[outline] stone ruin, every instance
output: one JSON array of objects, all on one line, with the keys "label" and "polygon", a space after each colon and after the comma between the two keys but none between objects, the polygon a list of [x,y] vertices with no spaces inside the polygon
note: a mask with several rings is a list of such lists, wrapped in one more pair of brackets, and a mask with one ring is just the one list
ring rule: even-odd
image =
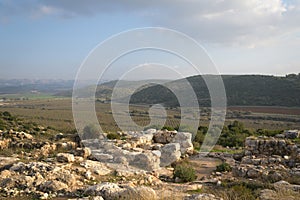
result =
[{"label": "stone ruin", "polygon": [[149,130],[140,132],[119,132],[118,134],[122,136],[124,140],[107,140],[105,139],[101,140],[95,139],[83,140],[82,142],[84,146],[90,148],[92,153],[92,156],[101,162],[108,163],[118,163],[126,165],[130,165],[144,170],[151,171],[168,166],[182,157],[193,153],[192,134],[187,132],[182,132],[150,129]]},{"label": "stone ruin", "polygon": [[266,180],[273,181],[279,181],[292,176],[296,177],[300,177],[300,147],[287,139],[283,139],[270,137],[248,137],[245,141],[245,152],[239,156],[237,154],[236,159],[239,160],[236,165],[233,169],[233,175],[240,177],[251,178],[262,178]]}]

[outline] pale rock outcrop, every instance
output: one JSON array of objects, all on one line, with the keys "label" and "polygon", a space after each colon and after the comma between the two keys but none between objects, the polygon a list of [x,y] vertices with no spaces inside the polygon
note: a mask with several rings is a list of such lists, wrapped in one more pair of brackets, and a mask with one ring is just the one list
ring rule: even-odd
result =
[{"label": "pale rock outcrop", "polygon": [[161,167],[165,167],[170,165],[174,162],[180,159],[181,154],[180,149],[180,144],[178,143],[168,143],[170,144],[166,144],[163,148],[162,146],[161,152],[160,165]]}]

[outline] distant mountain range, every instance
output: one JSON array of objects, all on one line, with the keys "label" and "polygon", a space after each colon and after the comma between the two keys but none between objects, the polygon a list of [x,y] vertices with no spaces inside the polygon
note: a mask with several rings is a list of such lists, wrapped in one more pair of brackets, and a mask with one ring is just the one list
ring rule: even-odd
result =
[{"label": "distant mountain range", "polygon": [[74,81],[70,80],[37,80],[21,79],[17,79],[5,80],[1,79],[0,82],[0,94],[23,94],[32,92],[47,93],[55,93],[61,91],[69,90],[72,89]]},{"label": "distant mountain range", "polygon": [[[227,102],[229,106],[277,106],[300,107],[300,75],[291,74],[284,77],[257,75],[222,75],[227,97]],[[109,101],[115,88],[124,98],[128,94],[135,93],[131,96],[130,103],[137,104],[162,104],[169,107],[177,107],[179,104],[175,96],[167,87],[177,88],[178,91],[183,91],[187,89],[184,83],[187,79],[195,91],[200,106],[210,106],[210,98],[208,90],[202,76],[195,76],[172,81],[162,80],[132,81],[112,81],[97,85],[96,96],[97,100]],[[35,90],[42,92],[47,92],[57,96],[71,97],[72,93],[72,89],[74,81],[55,80],[49,81],[34,81],[0,80],[0,94],[8,94],[29,92]],[[88,86],[83,87],[82,95],[88,94],[92,87]],[[135,85],[144,85],[136,90]],[[114,100],[122,102],[122,97]],[[160,82],[160,84],[155,84],[152,82]],[[212,77],[214,75],[203,75]],[[115,86],[118,82],[118,87]]]}]

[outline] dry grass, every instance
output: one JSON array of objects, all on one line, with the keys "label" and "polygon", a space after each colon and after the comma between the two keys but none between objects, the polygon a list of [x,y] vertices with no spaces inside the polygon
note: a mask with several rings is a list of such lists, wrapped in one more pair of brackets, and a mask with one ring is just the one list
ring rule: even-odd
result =
[{"label": "dry grass", "polygon": [[[0,106],[0,111],[8,111],[13,114],[24,118],[28,121],[43,125],[44,127],[50,126],[55,128],[62,132],[71,132],[75,129],[72,112],[72,103],[70,98],[52,98],[50,99],[40,99],[19,101],[11,102],[7,105]],[[99,122],[104,131],[115,131],[119,129],[112,115],[110,104],[106,104],[98,102],[96,104],[96,109]],[[261,128],[280,129],[295,128],[300,127],[300,123],[296,124],[291,122],[286,122],[262,120],[257,121],[257,120],[239,119],[246,125],[244,127],[256,129]],[[130,110],[133,113],[131,117],[138,125],[147,126],[150,121],[148,114],[149,110],[149,106],[130,106]],[[174,127],[178,126],[180,122],[180,108],[175,108],[173,109],[167,109],[167,120],[165,126]],[[204,116],[202,111],[201,116],[200,125],[207,126],[209,122],[207,116]],[[117,114],[124,117],[124,121],[129,120],[125,113],[117,113]]]}]

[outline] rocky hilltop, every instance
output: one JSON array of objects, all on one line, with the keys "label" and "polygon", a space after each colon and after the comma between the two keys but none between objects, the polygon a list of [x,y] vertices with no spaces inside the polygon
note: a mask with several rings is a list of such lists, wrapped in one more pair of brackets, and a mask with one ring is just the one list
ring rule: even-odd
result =
[{"label": "rocky hilltop", "polygon": [[0,198],[7,199],[14,197],[18,199],[108,199],[142,199],[146,200],[161,199],[210,200],[233,199],[258,199],[262,200],[289,199],[300,199],[300,150],[299,143],[295,143],[299,138],[298,131],[288,131],[273,137],[246,137],[243,149],[227,148],[220,151],[215,150],[204,157],[194,147],[191,133],[174,131],[150,129],[139,132],[134,131],[110,133],[103,133],[92,139],[83,138],[81,141],[78,136],[54,132],[56,131],[33,124],[29,129],[27,124],[17,123],[8,123],[0,133]]}]

